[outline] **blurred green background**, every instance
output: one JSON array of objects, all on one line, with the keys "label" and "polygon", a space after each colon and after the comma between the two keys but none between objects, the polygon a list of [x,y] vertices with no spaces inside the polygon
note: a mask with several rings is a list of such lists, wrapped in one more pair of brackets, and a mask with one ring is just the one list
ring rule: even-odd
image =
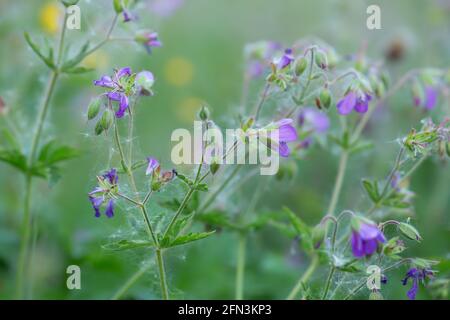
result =
[{"label": "blurred green background", "polygon": [[[92,81],[115,67],[130,66],[135,70],[150,69],[156,77],[155,96],[141,101],[138,107],[137,132],[141,156],[153,155],[159,158],[165,167],[170,167],[170,135],[173,129],[191,126],[197,110],[204,101],[211,107],[215,121],[224,126],[234,124],[240,99],[244,67],[243,48],[246,43],[261,40],[277,40],[288,46],[299,38],[315,36],[327,41],[342,55],[351,54],[367,43],[369,57],[381,60],[392,46],[400,46],[403,53],[400,58],[387,64],[392,77],[396,79],[408,69],[427,66],[448,68],[450,60],[450,0],[424,1],[281,0],[186,0],[182,6],[169,17],[158,17],[144,4],[139,6],[137,24],[119,24],[113,35],[130,36],[138,27],[157,30],[164,45],[149,55],[138,44],[111,42],[83,64],[98,68],[89,74],[62,77],[57,86],[45,135],[82,149],[82,156],[65,164],[62,179],[51,189],[45,181],[36,182],[32,211],[36,215],[37,239],[32,269],[34,273],[33,297],[48,299],[108,299],[140,265],[141,253],[114,254],[103,251],[100,246],[108,241],[109,235],[120,230],[127,233],[126,221],[119,210],[115,219],[95,219],[86,195],[95,183],[95,175],[107,165],[109,145],[106,138],[95,138],[85,116],[87,103],[101,91],[91,85]],[[23,144],[28,145],[36,114],[49,72],[27,47],[22,34],[25,30],[42,41],[45,36],[52,44],[58,32],[58,20],[61,16],[58,1],[0,1],[0,95],[10,108],[10,117],[23,137]],[[168,262],[169,285],[175,298],[234,298],[236,234],[221,232],[210,238],[170,252]],[[352,157],[338,209],[365,209],[366,204],[360,184],[361,177],[384,177],[392,164],[397,148],[394,140],[417,126],[424,114],[412,107],[406,88],[389,101],[386,112],[376,116],[367,132],[376,142],[374,151]],[[285,204],[310,223],[317,223],[328,205],[337,165],[337,155],[326,156],[326,150],[315,147],[299,164],[295,180],[290,183],[269,181],[267,177],[258,177],[265,196],[256,205],[256,211],[278,210]],[[422,245],[414,245],[407,251],[408,255],[445,259],[449,253],[450,170],[447,163],[429,159],[412,180],[412,188],[416,193],[414,222],[424,238]],[[271,228],[264,228],[260,233],[251,235],[248,246],[244,297],[278,299],[285,297],[306,265],[300,256],[295,263],[290,257],[291,243]],[[18,242],[17,232],[22,210],[23,176],[8,166],[0,162],[0,298],[9,298],[13,289]],[[81,0],[82,29],[67,32],[73,51],[89,37],[94,44],[102,38],[114,14],[110,1]],[[126,294],[128,298],[159,298],[157,279],[153,270]],[[255,185],[245,185],[228,200],[219,198],[219,204],[234,212],[244,211]],[[65,269],[70,264],[80,265],[82,272],[82,290],[67,291]],[[369,31],[366,27],[366,6],[375,3],[381,7],[382,30]],[[385,288],[385,297],[404,299],[406,290],[399,282],[402,271]],[[253,105],[262,83],[255,83],[249,95],[249,102]],[[316,273],[313,279],[319,287],[325,274]],[[420,290],[419,298],[430,298],[425,290]],[[431,116],[438,118],[445,112],[436,110]]]}]

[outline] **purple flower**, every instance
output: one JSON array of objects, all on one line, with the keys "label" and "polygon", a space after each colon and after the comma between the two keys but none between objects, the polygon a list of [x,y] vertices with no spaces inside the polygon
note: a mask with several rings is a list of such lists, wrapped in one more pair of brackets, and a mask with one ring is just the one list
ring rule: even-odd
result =
[{"label": "purple flower", "polygon": [[131,67],[125,67],[120,69],[116,70],[114,76],[112,77],[106,75],[102,76],[99,80],[94,80],[94,85],[110,89],[111,90],[105,93],[110,102],[112,101],[118,102],[118,109],[116,112],[116,118],[122,118],[129,105],[129,101],[128,94],[134,90],[133,85],[135,84],[128,81],[132,74]]},{"label": "purple flower", "polygon": [[432,110],[435,106],[437,102],[438,94],[438,90],[435,88],[431,86],[427,86],[425,89],[425,98],[424,107],[428,110]]},{"label": "purple flower", "polygon": [[315,131],[319,133],[324,133],[329,129],[330,125],[330,121],[328,117],[325,113],[321,112],[314,108],[304,108],[300,113],[298,117],[298,125],[302,127],[306,130],[311,130]]},{"label": "purple flower", "polygon": [[280,70],[284,69],[285,68],[290,65],[293,60],[294,60],[293,51],[291,48],[287,48],[289,49],[286,49],[283,55],[280,59],[277,64],[277,68]]},{"label": "purple flower", "polygon": [[136,39],[136,41],[144,45],[144,46],[149,54],[151,54],[153,46],[154,47],[162,47],[162,42],[159,40],[157,32],[148,31],[144,31],[143,33],[137,35],[135,39]]},{"label": "purple flower", "polygon": [[411,278],[412,282],[412,286],[409,291],[408,289],[407,295],[410,300],[414,300],[416,297],[419,281],[423,281],[427,278],[432,277],[434,274],[432,270],[426,268],[424,269],[415,268],[415,267],[409,269],[405,277],[402,281],[403,285],[407,285],[409,279]]},{"label": "purple flower", "polygon": [[124,9],[122,12],[123,17],[123,21],[124,23],[135,20],[138,18],[129,11],[130,10]]},{"label": "purple flower", "polygon": [[97,177],[99,185],[92,190],[88,195],[89,200],[95,212],[95,217],[100,217],[101,213],[100,208],[106,203],[105,215],[109,218],[114,217],[114,194],[117,190],[118,177],[116,169],[112,168],[111,170],[106,172],[101,176]]},{"label": "purple flower", "polygon": [[140,95],[152,95],[153,93],[151,89],[153,85],[155,80],[153,74],[149,71],[144,70],[144,71],[139,72],[136,76],[135,80],[135,84]]},{"label": "purple flower", "polygon": [[275,123],[275,127],[278,132],[278,151],[281,157],[288,157],[290,153],[290,149],[286,143],[295,141],[298,137],[296,129],[292,125],[293,119],[281,119]]},{"label": "purple flower", "polygon": [[417,107],[421,106],[428,110],[432,110],[436,106],[438,98],[439,93],[436,87],[434,87],[430,85],[427,86],[423,89],[420,85],[416,84],[416,85],[413,89],[413,101],[415,106]]},{"label": "purple flower", "polygon": [[361,258],[365,256],[369,256],[373,254],[377,249],[379,243],[384,243],[386,240],[383,234],[374,223],[372,223],[369,221],[363,221],[358,218],[354,218],[352,225],[351,243],[353,255],[357,258]]},{"label": "purple flower", "polygon": [[146,171],[146,175],[153,174],[160,166],[159,162],[154,158],[152,157],[148,157],[147,159],[148,165]]},{"label": "purple flower", "polygon": [[354,91],[350,90],[337,104],[337,108],[340,115],[348,115],[354,110],[359,113],[365,113],[368,109],[368,105],[372,98],[368,93],[358,94]]}]

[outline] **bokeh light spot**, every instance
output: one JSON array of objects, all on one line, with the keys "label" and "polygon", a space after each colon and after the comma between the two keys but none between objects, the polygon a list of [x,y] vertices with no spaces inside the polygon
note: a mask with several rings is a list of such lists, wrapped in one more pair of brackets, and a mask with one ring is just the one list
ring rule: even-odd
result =
[{"label": "bokeh light spot", "polygon": [[172,85],[179,87],[187,85],[192,82],[194,68],[191,62],[184,58],[180,57],[170,58],[165,67],[165,77],[167,82]]},{"label": "bokeh light spot", "polygon": [[40,25],[45,32],[53,34],[57,32],[59,28],[59,21],[62,15],[62,13],[60,9],[56,3],[51,2],[44,5],[41,9],[39,13],[39,19]]}]

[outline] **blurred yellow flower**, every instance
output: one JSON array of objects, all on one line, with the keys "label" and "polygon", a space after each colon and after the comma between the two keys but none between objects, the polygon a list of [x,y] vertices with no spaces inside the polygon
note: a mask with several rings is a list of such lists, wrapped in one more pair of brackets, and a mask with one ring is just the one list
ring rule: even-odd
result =
[{"label": "blurred yellow flower", "polygon": [[180,101],[180,102],[177,107],[176,112],[177,118],[181,121],[187,123],[189,123],[195,120],[196,115],[197,111],[201,108],[201,106],[205,104],[204,100],[201,99],[196,97],[187,97]]},{"label": "blurred yellow flower", "polygon": [[194,68],[191,62],[186,59],[182,57],[171,58],[166,64],[165,69],[165,77],[168,83],[172,85],[180,87],[189,84],[192,80],[193,76]]},{"label": "blurred yellow flower", "polygon": [[42,28],[47,32],[53,34],[57,32],[59,27],[59,21],[62,15],[60,8],[55,2],[48,2],[40,9],[39,16],[39,21]]},{"label": "blurred yellow flower", "polygon": [[106,68],[108,65],[109,57],[105,52],[101,50],[97,50],[91,54],[86,57],[83,61],[83,66],[89,68],[96,68],[101,70]]}]

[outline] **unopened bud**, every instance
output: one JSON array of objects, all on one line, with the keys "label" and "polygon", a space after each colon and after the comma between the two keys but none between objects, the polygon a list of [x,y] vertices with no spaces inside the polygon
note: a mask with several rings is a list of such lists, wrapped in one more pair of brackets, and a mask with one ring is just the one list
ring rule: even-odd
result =
[{"label": "unopened bud", "polygon": [[204,121],[208,120],[210,116],[210,112],[207,106],[203,105],[199,111],[198,114],[198,118],[203,121]]},{"label": "unopened bud", "polygon": [[320,224],[316,225],[312,231],[312,239],[314,248],[317,249],[320,247],[324,240],[326,233],[326,227],[325,223],[318,223]]},{"label": "unopened bud", "polygon": [[405,223],[401,222],[403,223],[399,223],[398,227],[401,233],[408,238],[415,241],[419,242],[423,239],[422,238],[419,233],[418,230],[411,225],[407,223]]},{"label": "unopened bud", "polygon": [[68,7],[74,5],[75,5],[80,1],[78,0],[61,0],[61,2],[62,2],[64,6]]},{"label": "unopened bud", "polygon": [[118,14],[122,12],[124,8],[123,7],[123,0],[113,0],[113,4],[115,12]]},{"label": "unopened bud", "polygon": [[330,91],[326,88],[325,88],[321,91],[320,95],[319,99],[320,99],[321,106],[325,107],[327,110],[330,106],[331,102],[331,96]]},{"label": "unopened bud", "polygon": [[301,57],[296,61],[295,66],[295,75],[297,76],[301,76],[306,69],[308,64],[308,63],[305,57]]},{"label": "unopened bud", "polygon": [[87,114],[88,120],[91,120],[97,116],[100,110],[101,100],[100,98],[96,98],[92,100],[91,99],[90,105],[89,103]]},{"label": "unopened bud", "polygon": [[220,166],[220,164],[219,164],[215,161],[213,161],[210,165],[210,172],[214,175],[219,170]]},{"label": "unopened bud", "polygon": [[326,69],[328,68],[328,61],[327,56],[324,51],[320,50],[317,50],[315,56],[315,62],[318,67],[325,70]]}]

